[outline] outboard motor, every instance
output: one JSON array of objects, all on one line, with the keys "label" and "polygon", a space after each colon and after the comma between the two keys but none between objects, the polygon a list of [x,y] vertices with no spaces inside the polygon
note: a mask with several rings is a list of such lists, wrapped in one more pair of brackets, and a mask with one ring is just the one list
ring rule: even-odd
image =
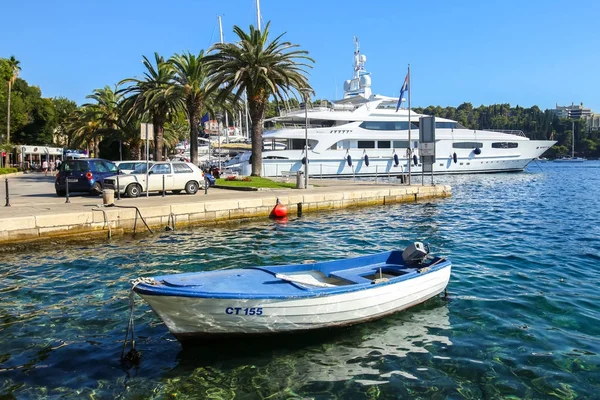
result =
[{"label": "outboard motor", "polygon": [[421,242],[415,242],[406,247],[407,248],[403,251],[402,256],[404,261],[407,265],[411,265],[420,264],[427,258],[429,251],[428,247]]}]

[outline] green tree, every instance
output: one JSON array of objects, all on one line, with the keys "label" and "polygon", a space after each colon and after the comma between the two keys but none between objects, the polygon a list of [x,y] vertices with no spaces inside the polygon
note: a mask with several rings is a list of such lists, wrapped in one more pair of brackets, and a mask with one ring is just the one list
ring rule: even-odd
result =
[{"label": "green tree", "polygon": [[55,133],[53,142],[58,145],[64,147],[70,147],[71,137],[69,128],[72,118],[73,118],[78,107],[75,102],[63,97],[60,97],[51,99],[55,112]]},{"label": "green tree", "polygon": [[130,85],[122,89],[122,93],[130,95],[125,101],[129,103],[125,106],[131,113],[129,117],[145,118],[146,114],[153,123],[154,149],[154,160],[162,160],[164,128],[165,124],[170,118],[170,114],[175,111],[180,103],[180,96],[173,84],[174,76],[174,70],[170,64],[165,61],[163,57],[155,52],[154,65],[144,55],[143,62],[146,69],[143,79],[133,78],[128,78],[121,81],[119,85],[126,84]]},{"label": "green tree", "polygon": [[308,55],[307,51],[298,49],[299,46],[286,41],[281,41],[283,34],[277,37],[270,43],[268,39],[270,22],[262,31],[255,29],[251,24],[248,34],[236,25],[233,30],[240,40],[234,43],[221,43],[214,45],[211,51],[217,51],[208,57],[211,70],[211,84],[215,86],[225,86],[218,96],[222,100],[233,93],[235,102],[239,101],[244,90],[247,94],[249,111],[252,123],[251,135],[252,145],[252,176],[260,176],[262,168],[262,138],[264,117],[270,97],[274,97],[276,101],[282,101],[296,90],[312,93],[312,89],[309,84],[306,76],[307,72],[306,68],[313,67],[306,62],[314,62]]}]

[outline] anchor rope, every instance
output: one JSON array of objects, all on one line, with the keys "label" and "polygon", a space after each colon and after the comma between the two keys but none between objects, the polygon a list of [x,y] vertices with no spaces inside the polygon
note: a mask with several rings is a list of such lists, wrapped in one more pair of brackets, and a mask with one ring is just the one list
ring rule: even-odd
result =
[{"label": "anchor rope", "polygon": [[130,281],[132,287],[129,296],[130,314],[122,351],[121,354],[121,361],[124,361],[126,357],[124,356],[128,341],[129,335],[130,330],[131,332],[131,344],[132,346],[128,356],[132,354],[135,357],[140,357],[136,355],[135,344],[135,338],[134,317],[133,319],[134,312],[135,296],[134,288],[141,283],[152,285],[156,285],[157,283],[155,279],[151,277],[140,277]]}]

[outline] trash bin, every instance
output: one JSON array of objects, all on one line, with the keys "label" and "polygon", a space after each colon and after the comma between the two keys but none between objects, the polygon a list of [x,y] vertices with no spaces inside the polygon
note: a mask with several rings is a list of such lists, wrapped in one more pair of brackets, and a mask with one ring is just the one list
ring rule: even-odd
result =
[{"label": "trash bin", "polygon": [[304,177],[304,173],[301,171],[297,171],[296,180],[296,188],[299,189],[304,189],[305,187]]},{"label": "trash bin", "polygon": [[104,189],[103,192],[103,204],[106,205],[114,204],[114,190],[112,189]]}]

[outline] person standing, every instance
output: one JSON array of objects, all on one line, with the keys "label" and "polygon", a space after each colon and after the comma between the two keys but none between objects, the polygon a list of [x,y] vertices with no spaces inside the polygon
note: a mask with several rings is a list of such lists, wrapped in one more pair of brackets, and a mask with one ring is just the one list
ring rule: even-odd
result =
[{"label": "person standing", "polygon": [[48,168],[48,164],[47,160],[44,160],[42,164],[42,168],[45,174],[45,176],[47,176]]}]

